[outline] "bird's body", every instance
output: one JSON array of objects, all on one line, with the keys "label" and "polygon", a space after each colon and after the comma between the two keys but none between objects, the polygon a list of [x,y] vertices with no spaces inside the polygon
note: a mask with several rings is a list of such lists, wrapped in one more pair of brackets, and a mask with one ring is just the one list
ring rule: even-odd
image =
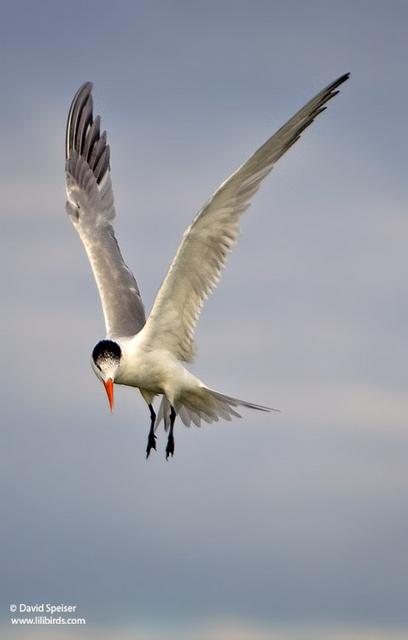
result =
[{"label": "bird's body", "polygon": [[198,381],[182,364],[172,353],[164,349],[151,349],[145,339],[146,335],[143,328],[138,334],[132,337],[119,339],[117,341],[122,350],[121,362],[115,379],[115,383],[132,386],[139,388],[144,395],[153,397],[160,394],[165,394],[173,404],[179,397],[183,390],[197,385]]},{"label": "bird's body", "polygon": [[[115,215],[110,175],[109,150],[106,140],[106,132],[100,133],[100,117],[93,118],[92,85],[86,82],[75,95],[68,117],[66,139],[66,175],[67,211],[84,244],[98,286],[105,318],[106,338],[98,342],[93,351],[91,363],[96,375],[104,383],[112,409],[114,383],[138,388],[149,407],[151,419],[146,456],[156,445],[155,430],[163,419],[166,430],[170,426],[166,456],[174,454],[173,426],[177,414],[186,425],[240,417],[236,410],[238,406],[265,411],[273,409],[221,394],[209,388],[186,368],[183,363],[191,361],[194,353],[193,334],[204,301],[216,284],[228,253],[238,238],[240,217],[249,206],[251,198],[275,163],[298,139],[303,131],[325,108],[325,104],[338,93],[337,89],[348,77],[347,73],[327,87],[301,109],[244,164],[222,184],[185,232],[181,244],[159,291],[147,320],[137,284],[121,255],[112,224]],[[154,397],[163,396],[157,416],[153,408]]]}]

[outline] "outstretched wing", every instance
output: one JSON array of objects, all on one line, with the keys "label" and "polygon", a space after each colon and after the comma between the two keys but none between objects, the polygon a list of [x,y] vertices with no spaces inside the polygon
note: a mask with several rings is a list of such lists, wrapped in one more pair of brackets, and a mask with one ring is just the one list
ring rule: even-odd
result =
[{"label": "outstretched wing", "polygon": [[139,332],[145,323],[145,312],[137,284],[132,274],[124,262],[115,236],[112,224],[115,214],[110,174],[109,155],[110,149],[106,142],[106,132],[100,133],[100,117],[93,118],[92,84],[87,82],[79,89],[74,98],[68,116],[66,132],[66,179],[67,211],[85,247],[97,284],[102,304],[106,328],[108,337],[130,336]]},{"label": "outstretched wing", "polygon": [[258,189],[262,181],[271,170],[276,162],[299,138],[301,134],[326,107],[324,105],[338,93],[338,88],[350,76],[346,73],[320,92],[299,111],[262,146],[256,151],[254,155],[223,183],[187,229],[167,275],[157,295],[145,327],[146,339],[159,348],[169,349],[180,360],[190,361],[193,356],[193,336],[196,323],[204,301],[217,283],[228,253],[235,243],[239,234],[240,217],[249,206],[251,198]]}]

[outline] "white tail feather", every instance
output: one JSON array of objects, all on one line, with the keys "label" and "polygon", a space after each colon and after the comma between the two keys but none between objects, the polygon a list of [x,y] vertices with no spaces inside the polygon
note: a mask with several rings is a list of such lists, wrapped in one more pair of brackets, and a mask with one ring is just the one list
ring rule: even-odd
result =
[{"label": "white tail feather", "polygon": [[[175,403],[175,409],[176,413],[184,424],[189,427],[193,423],[200,428],[202,421],[210,423],[223,419],[229,421],[234,417],[241,418],[241,415],[233,408],[240,406],[251,409],[267,412],[279,410],[276,409],[252,403],[225,395],[205,387],[202,387],[193,391],[186,391]],[[165,431],[169,429],[169,419],[171,408],[169,400],[163,395],[157,416],[155,428],[156,430],[163,419]]]}]

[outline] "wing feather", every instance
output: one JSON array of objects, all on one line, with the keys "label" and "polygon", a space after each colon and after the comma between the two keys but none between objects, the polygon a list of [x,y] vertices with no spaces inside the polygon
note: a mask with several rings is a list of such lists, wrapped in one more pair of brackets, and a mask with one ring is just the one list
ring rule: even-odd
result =
[{"label": "wing feather", "polygon": [[301,134],[326,107],[326,103],[338,94],[338,88],[350,76],[346,73],[321,91],[301,109],[263,145],[234,173],[222,184],[187,229],[166,277],[158,293],[144,330],[147,339],[158,348],[169,349],[179,360],[190,361],[194,354],[193,336],[198,317],[205,299],[216,285],[228,254],[238,238],[240,217],[249,206],[251,198],[258,189],[262,181],[269,173],[278,159],[298,140]]},{"label": "wing feather", "polygon": [[139,332],[145,324],[145,312],[137,284],[132,274],[124,262],[113,230],[112,221],[115,216],[113,194],[110,175],[110,150],[107,144],[106,132],[100,133],[100,116],[93,119],[92,84],[88,82],[81,86],[74,98],[68,116],[66,134],[66,177],[67,211],[82,240],[93,270],[102,303],[108,337],[130,336]]}]

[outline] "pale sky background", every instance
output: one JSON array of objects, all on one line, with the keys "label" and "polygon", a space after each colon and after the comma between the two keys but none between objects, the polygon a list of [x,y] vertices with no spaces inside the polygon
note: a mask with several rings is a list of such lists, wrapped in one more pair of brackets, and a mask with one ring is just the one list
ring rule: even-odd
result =
[{"label": "pale sky background", "polygon": [[[2,414],[0,476],[2,519],[0,552],[1,635],[5,638],[256,640],[401,640],[408,637],[408,475],[407,114],[408,4],[404,1],[333,1],[83,2],[1,2],[0,51],[2,98],[0,102],[1,164]],[[327,109],[268,177],[243,222],[243,232],[217,290],[206,305],[197,331],[198,355],[193,371],[219,391],[282,409],[280,414],[245,413],[241,421],[188,429],[177,425],[175,459],[165,463],[165,434],[159,433],[158,453],[144,460],[149,418],[138,392],[118,387],[115,414],[109,415],[106,397],[89,364],[91,349],[104,332],[102,313],[86,255],[65,213],[63,142],[66,114],[79,84],[93,80],[95,105],[111,143],[118,238],[128,264],[135,274],[148,309],[187,224],[220,183],[301,106],[327,84],[348,70],[353,75]],[[76,604],[88,626],[60,636],[53,627],[27,631],[10,627],[9,604],[15,602]]]}]

